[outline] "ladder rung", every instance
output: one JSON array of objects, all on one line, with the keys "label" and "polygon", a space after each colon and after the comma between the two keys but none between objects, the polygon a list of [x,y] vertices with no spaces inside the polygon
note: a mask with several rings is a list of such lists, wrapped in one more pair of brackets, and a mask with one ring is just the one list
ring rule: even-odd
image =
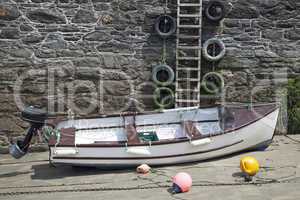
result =
[{"label": "ladder rung", "polygon": [[184,67],[177,67],[177,70],[185,70],[189,71],[187,70],[192,71],[200,71],[200,69],[196,68],[186,67],[182,68]]},{"label": "ladder rung", "polygon": [[180,81],[194,82],[198,82],[201,80],[198,78],[178,78],[175,80]]},{"label": "ladder rung", "polygon": [[192,28],[190,29],[195,28],[201,28],[201,25],[178,25],[178,28]]},{"label": "ladder rung", "polygon": [[202,58],[198,57],[179,57],[176,59],[181,60],[199,60]]},{"label": "ladder rung", "polygon": [[[200,50],[202,49],[201,45],[202,17],[202,0],[197,2],[187,1],[183,2],[180,0],[178,0],[177,13],[177,23],[176,56],[176,90],[175,97],[176,107],[179,107],[192,105],[196,105],[200,104],[200,87],[201,79],[200,75],[201,69],[201,55]],[[196,50],[193,52],[199,52],[194,55],[188,55],[180,54],[180,52],[187,52],[190,50]],[[191,19],[197,20],[198,21],[192,24],[184,23],[184,17],[186,20]],[[194,61],[189,64],[196,66],[186,66],[188,61]],[[193,33],[195,34],[187,32],[194,30],[200,33]],[[193,94],[192,96],[188,96],[188,94]],[[185,87],[185,83],[187,84]]]},{"label": "ladder rung", "polygon": [[201,49],[201,47],[199,46],[178,46],[177,49],[189,49],[194,50]]},{"label": "ladder rung", "polygon": [[201,4],[191,3],[179,3],[178,6],[181,7],[201,7]]},{"label": "ladder rung", "polygon": [[198,14],[180,14],[177,16],[182,17],[195,18],[199,18],[202,16]]},{"label": "ladder rung", "polygon": [[202,37],[200,36],[192,35],[188,35],[178,34],[177,37],[183,39],[199,39]]},{"label": "ladder rung", "polygon": [[195,89],[176,89],[176,92],[192,92],[199,93],[199,91]]},{"label": "ladder rung", "polygon": [[195,100],[187,99],[176,99],[176,102],[181,103],[197,103],[200,101],[193,99]]}]

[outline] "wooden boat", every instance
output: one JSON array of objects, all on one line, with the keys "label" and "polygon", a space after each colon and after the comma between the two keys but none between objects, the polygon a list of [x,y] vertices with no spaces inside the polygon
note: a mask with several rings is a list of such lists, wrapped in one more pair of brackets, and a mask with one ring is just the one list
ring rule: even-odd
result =
[{"label": "wooden boat", "polygon": [[56,124],[57,120],[48,120],[47,115],[44,111],[31,107],[25,109],[22,113],[22,118],[32,124],[24,140],[11,145],[10,152],[13,157],[20,158],[26,154],[30,145],[31,138],[46,125],[52,124],[53,128],[49,129],[52,134],[49,141],[50,157],[50,162],[54,164],[65,164],[81,166],[103,166],[107,167],[118,166],[134,166],[144,163],[152,165],[161,165],[181,163],[205,160],[219,157],[242,151],[266,148],[272,141],[279,111],[279,107],[276,103],[251,105],[235,104],[220,105],[210,108],[201,108],[195,107],[172,109],[154,113],[123,113],[119,115],[115,115],[86,119],[77,119],[61,120]]},{"label": "wooden boat", "polygon": [[49,142],[50,152],[50,161],[54,164],[66,164],[78,166],[101,166],[105,167],[118,166],[136,166],[142,163],[146,163],[150,165],[165,165],[205,160],[219,157],[247,150],[252,150],[266,147],[271,143],[275,128],[279,111],[278,105],[270,103],[250,106],[241,104],[222,105],[210,108],[204,108],[192,107],[166,110],[158,113],[129,113],[118,115],[99,118],[66,120],[58,123],[56,127],[60,132],[60,138],[58,142],[57,138],[51,138]]}]

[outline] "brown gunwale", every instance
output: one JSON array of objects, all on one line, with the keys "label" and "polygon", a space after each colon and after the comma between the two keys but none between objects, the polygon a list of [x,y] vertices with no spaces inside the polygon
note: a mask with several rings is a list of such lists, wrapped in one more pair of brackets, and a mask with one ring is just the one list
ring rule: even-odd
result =
[{"label": "brown gunwale", "polygon": [[[135,124],[136,127],[138,127],[152,126],[159,125],[173,125],[182,123],[180,122],[170,122],[168,123],[163,123],[147,124],[139,124],[141,125]],[[117,126],[100,127],[86,128],[75,129],[78,130],[87,130],[104,129],[120,128],[124,128],[124,126],[122,125],[119,125]],[[200,120],[198,121],[191,121],[194,123],[206,123],[213,122],[217,122],[220,120]]]},{"label": "brown gunwale", "polygon": [[[206,138],[213,138],[222,135],[227,134],[234,131],[238,130],[247,126],[260,120],[273,112],[280,107],[279,106],[279,105],[274,103],[273,105],[274,105],[273,109],[270,109],[270,111],[265,113],[265,114],[240,126],[231,129],[227,129],[227,130],[219,134],[210,136],[209,135],[205,137],[196,137],[191,140],[194,140]],[[83,147],[87,148],[102,147],[104,148],[109,147],[117,147],[136,146],[149,146],[149,143],[140,143],[126,144],[126,142],[122,142],[124,143],[104,143],[84,144],[76,144],[76,148],[77,147]],[[158,145],[171,144],[185,142],[190,141],[190,139],[186,138],[180,138],[182,139],[167,140],[161,141],[157,141],[151,142],[151,146]],[[57,145],[57,147],[74,147],[75,145]],[[49,147],[53,147],[56,145],[49,145]]]},{"label": "brown gunwale", "polygon": [[239,140],[239,141],[226,145],[219,147],[207,150],[194,152],[188,153],[169,155],[161,156],[143,157],[53,157],[53,159],[73,159],[94,160],[130,160],[149,159],[158,159],[176,157],[180,157],[194,155],[206,153],[223,149],[242,143],[245,140]]}]

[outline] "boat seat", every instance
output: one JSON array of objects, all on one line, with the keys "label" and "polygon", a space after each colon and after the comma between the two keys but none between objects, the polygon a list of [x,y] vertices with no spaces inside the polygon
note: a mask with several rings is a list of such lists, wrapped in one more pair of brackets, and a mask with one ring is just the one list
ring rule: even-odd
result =
[{"label": "boat seat", "polygon": [[127,143],[130,144],[140,143],[140,138],[139,140],[138,134],[136,130],[136,129],[133,124],[129,124],[125,126],[125,129],[127,137]]},{"label": "boat seat", "polygon": [[[133,144],[140,143],[140,139],[139,139],[137,131],[135,125],[136,116],[136,112],[125,112],[120,114],[120,115],[123,119],[124,127],[125,133],[126,131],[127,140],[127,144]],[[126,121],[125,116],[132,116],[132,120],[130,123],[129,120],[126,124]]]},{"label": "boat seat", "polygon": [[193,123],[195,122],[188,120],[190,121],[183,121],[182,124],[183,127],[185,132],[188,136],[188,137],[192,139],[193,138],[198,138],[202,137],[202,135],[195,125]]}]

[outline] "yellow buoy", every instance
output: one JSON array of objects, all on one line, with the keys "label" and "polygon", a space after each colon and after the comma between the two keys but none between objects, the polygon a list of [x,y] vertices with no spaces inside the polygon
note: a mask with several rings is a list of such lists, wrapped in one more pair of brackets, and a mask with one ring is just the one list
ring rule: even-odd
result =
[{"label": "yellow buoy", "polygon": [[243,157],[240,161],[240,168],[242,171],[243,172],[250,176],[252,176],[256,175],[256,174],[259,170],[259,163],[255,158],[250,156],[245,156],[247,157]]}]

